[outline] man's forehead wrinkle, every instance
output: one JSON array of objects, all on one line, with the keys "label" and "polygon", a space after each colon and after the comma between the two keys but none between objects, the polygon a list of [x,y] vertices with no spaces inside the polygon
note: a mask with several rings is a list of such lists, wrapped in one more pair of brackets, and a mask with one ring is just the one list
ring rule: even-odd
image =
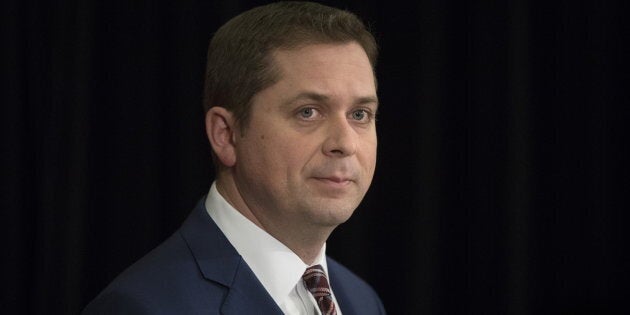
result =
[{"label": "man's forehead wrinkle", "polygon": [[[286,105],[289,105],[302,100],[309,101],[321,102],[325,103],[329,102],[334,98],[326,94],[316,92],[308,91],[298,93],[295,97],[291,97],[283,103]],[[365,96],[361,97],[357,97],[352,103],[360,105],[369,104],[374,104],[375,107],[378,107],[378,98],[375,96]]]},{"label": "man's forehead wrinkle", "polygon": [[375,108],[378,108],[379,102],[378,97],[374,96],[367,96],[365,97],[360,97],[357,101],[356,103],[359,104],[363,105],[364,104],[373,104]]},{"label": "man's forehead wrinkle", "polygon": [[289,100],[291,103],[302,100],[311,100],[321,102],[325,102],[330,100],[330,98],[328,95],[320,93],[308,91],[306,91],[300,93],[294,97]]}]

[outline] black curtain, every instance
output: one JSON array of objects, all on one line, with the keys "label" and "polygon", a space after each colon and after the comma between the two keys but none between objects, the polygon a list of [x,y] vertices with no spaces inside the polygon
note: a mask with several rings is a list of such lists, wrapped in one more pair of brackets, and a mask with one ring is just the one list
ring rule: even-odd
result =
[{"label": "black curtain", "polygon": [[[377,172],[368,195],[353,217],[337,229],[328,242],[329,254],[351,268],[375,287],[391,314],[459,314],[620,313],[628,310],[628,212],[627,121],[628,49],[627,7],[619,1],[439,1],[423,0],[415,2],[367,1],[326,2],[356,12],[372,27],[381,47],[378,74],[381,105],[378,121],[379,144]],[[195,204],[206,193],[213,177],[208,144],[204,137],[201,97],[207,43],[215,30],[234,15],[265,1],[94,1],[34,2],[14,0],[2,3],[2,102],[0,123],[2,142],[2,222],[5,227],[1,312],[32,314],[75,314],[123,269],[174,232]]]}]

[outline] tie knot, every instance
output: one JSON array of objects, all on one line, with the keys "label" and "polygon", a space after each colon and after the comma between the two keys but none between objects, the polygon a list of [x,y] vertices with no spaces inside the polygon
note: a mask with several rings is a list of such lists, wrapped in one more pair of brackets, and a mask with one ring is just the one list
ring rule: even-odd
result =
[{"label": "tie knot", "polygon": [[302,277],[306,287],[316,299],[319,297],[327,296],[331,296],[331,293],[327,277],[321,265],[315,265],[306,269],[306,270]]},{"label": "tie knot", "polygon": [[332,298],[331,291],[326,274],[322,266],[318,265],[308,267],[302,277],[304,283],[309,292],[312,294],[316,301],[320,310],[323,315],[336,315],[336,308]]}]

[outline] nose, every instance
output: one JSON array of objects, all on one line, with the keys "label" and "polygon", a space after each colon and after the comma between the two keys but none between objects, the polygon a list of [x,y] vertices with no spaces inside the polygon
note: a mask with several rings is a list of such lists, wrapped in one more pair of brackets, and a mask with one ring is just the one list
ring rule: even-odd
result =
[{"label": "nose", "polygon": [[333,120],[329,120],[329,125],[326,131],[327,132],[325,141],[323,145],[323,150],[325,155],[333,157],[343,157],[350,156],[356,153],[357,143],[356,132],[345,117],[341,117]]}]

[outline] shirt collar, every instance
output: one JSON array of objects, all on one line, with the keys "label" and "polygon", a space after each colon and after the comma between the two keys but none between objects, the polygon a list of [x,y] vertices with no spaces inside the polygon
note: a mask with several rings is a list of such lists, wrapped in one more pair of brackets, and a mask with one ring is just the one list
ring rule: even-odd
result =
[{"label": "shirt collar", "polygon": [[[277,304],[282,305],[289,296],[292,289],[299,283],[304,272],[308,266],[292,251],[279,241],[245,217],[228,203],[218,191],[214,182],[205,201],[206,210],[229,241],[245,261]],[[325,243],[313,264],[320,264],[328,275],[325,255]]]}]

